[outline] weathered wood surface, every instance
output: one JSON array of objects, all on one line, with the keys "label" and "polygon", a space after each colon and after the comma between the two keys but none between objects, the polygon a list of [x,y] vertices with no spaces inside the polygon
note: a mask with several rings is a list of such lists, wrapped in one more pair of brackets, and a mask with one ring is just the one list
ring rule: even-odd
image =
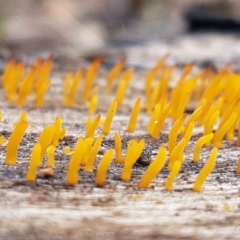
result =
[{"label": "weathered wood surface", "polygon": [[[240,149],[235,146],[235,140],[229,143],[225,140],[223,148],[219,152],[217,164],[213,172],[207,180],[202,192],[196,193],[191,190],[197,175],[210,153],[209,147],[202,150],[200,163],[196,164],[191,163],[194,146],[199,133],[197,129],[185,152],[185,162],[179,175],[174,184],[174,191],[170,192],[163,189],[168,174],[165,168],[154,181],[148,190],[138,190],[137,185],[146,167],[139,165],[135,165],[133,171],[133,179],[129,182],[121,182],[120,177],[122,167],[112,163],[109,171],[107,183],[104,188],[97,188],[94,183],[95,174],[87,174],[80,170],[80,184],[75,187],[70,187],[65,184],[66,169],[69,157],[62,153],[65,146],[73,147],[78,137],[83,133],[87,112],[83,106],[71,109],[61,107],[61,89],[62,79],[66,71],[56,64],[56,69],[53,73],[52,84],[50,91],[46,99],[46,107],[40,110],[35,109],[31,104],[26,108],[29,114],[29,120],[30,126],[19,149],[17,167],[8,167],[3,165],[5,154],[4,148],[0,146],[0,238],[7,239],[218,239],[240,239],[240,177],[235,172]],[[136,99],[142,94],[143,85],[144,69],[150,66],[162,55],[170,53],[170,59],[173,63],[181,65],[189,61],[194,61],[200,65],[209,61],[218,67],[226,62],[236,59],[240,55],[240,45],[235,37],[226,36],[219,40],[219,36],[189,36],[172,42],[146,46],[112,49],[105,53],[109,63],[115,61],[123,56],[127,57],[128,65],[140,67],[131,83],[124,106],[120,109],[115,117],[111,134],[104,141],[98,159],[98,161],[106,150],[113,147],[113,133],[117,130],[124,136],[124,150],[128,141],[133,138],[145,138],[152,149],[152,158],[160,145],[166,146],[169,127],[168,122],[159,140],[152,140],[145,132],[148,116],[143,113],[139,119],[138,130],[133,134],[124,134],[131,107]],[[37,140],[37,135],[43,127],[52,123],[57,115],[62,116],[64,125],[68,130],[67,136],[56,150],[56,169],[54,177],[50,179],[39,178],[35,184],[26,184],[24,180],[32,146]],[[4,121],[0,125],[0,133],[8,137],[12,128],[12,123],[16,121],[22,109],[16,108],[5,101],[2,89],[0,89],[0,107],[4,115]],[[104,115],[114,96],[100,95],[100,103],[98,111]],[[97,80],[101,89],[105,82],[106,71],[103,67]],[[238,70],[238,61],[236,60],[234,67]],[[211,49],[218,43],[220,48]],[[75,63],[77,68],[81,63]],[[143,59],[147,59],[143,65]],[[162,50],[164,45],[166,51]]]}]

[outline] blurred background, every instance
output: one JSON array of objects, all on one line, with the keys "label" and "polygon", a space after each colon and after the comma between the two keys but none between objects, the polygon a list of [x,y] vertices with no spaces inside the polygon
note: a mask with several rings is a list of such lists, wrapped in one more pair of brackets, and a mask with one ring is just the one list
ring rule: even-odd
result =
[{"label": "blurred background", "polygon": [[0,0],[0,39],[2,49],[10,51],[12,55],[20,52],[29,53],[36,51],[56,52],[60,54],[77,55],[84,55],[109,46],[120,46],[139,43],[149,41],[157,41],[167,39],[172,39],[182,35],[201,31],[204,32],[212,32],[216,31],[229,32],[229,31],[238,32],[240,28],[240,0],[164,0],[26,0],[22,1],[12,0]]}]

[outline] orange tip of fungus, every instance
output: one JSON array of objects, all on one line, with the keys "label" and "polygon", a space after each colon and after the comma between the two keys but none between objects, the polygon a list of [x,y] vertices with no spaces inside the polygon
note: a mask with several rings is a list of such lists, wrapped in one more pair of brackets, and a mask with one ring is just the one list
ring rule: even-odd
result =
[{"label": "orange tip of fungus", "polygon": [[207,161],[203,168],[201,170],[195,182],[193,187],[193,191],[197,191],[197,192],[201,191],[202,187],[204,182],[208,176],[212,171],[215,165],[217,158],[218,151],[217,147],[214,147],[211,151],[210,156]]},{"label": "orange tip of fungus", "polygon": [[112,160],[114,155],[114,151],[112,148],[105,153],[98,166],[95,182],[96,185],[100,187],[102,187],[104,184],[106,180],[106,177],[107,171]]}]

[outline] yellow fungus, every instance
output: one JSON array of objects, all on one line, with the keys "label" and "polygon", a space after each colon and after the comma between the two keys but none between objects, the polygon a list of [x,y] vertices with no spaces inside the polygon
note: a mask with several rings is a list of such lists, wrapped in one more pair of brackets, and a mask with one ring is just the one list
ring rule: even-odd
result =
[{"label": "yellow fungus", "polygon": [[214,139],[214,143],[217,148],[221,148],[222,146],[222,140],[227,131],[231,128],[232,124],[234,123],[237,116],[237,113],[235,112],[233,112],[230,116],[228,120],[221,126],[223,127],[218,128],[216,132],[215,131]]},{"label": "yellow fungus", "polygon": [[86,138],[93,137],[94,137],[94,134],[99,124],[101,118],[101,114],[98,114],[91,124],[88,128],[87,132],[86,133]]},{"label": "yellow fungus", "polygon": [[116,96],[116,100],[119,106],[121,106],[123,102],[125,95],[126,87],[126,83],[125,79],[122,79],[119,84],[117,89]]},{"label": "yellow fungus", "polygon": [[63,97],[62,102],[63,106],[69,106],[69,90],[72,85],[73,79],[73,73],[71,72],[70,74],[69,72],[65,79],[63,85],[62,91],[63,93]]},{"label": "yellow fungus", "polygon": [[48,164],[47,163],[48,167],[54,168],[55,166],[55,160],[54,156],[55,152],[55,147],[56,146],[52,145],[48,147],[47,150]]},{"label": "yellow fungus", "polygon": [[237,112],[238,112],[237,106],[239,105],[240,101],[240,99],[238,99],[232,103],[226,110],[222,115],[222,118],[220,123],[219,124],[218,128],[221,128],[225,122],[229,119],[229,117],[234,111]]},{"label": "yellow fungus", "polygon": [[110,71],[107,77],[107,83],[105,89],[106,92],[111,92],[112,88],[112,85],[115,79],[117,78],[121,71],[125,63],[125,60],[120,60],[117,64],[113,66],[113,67]]},{"label": "yellow fungus", "polygon": [[214,147],[211,151],[210,156],[207,161],[203,168],[201,170],[194,184],[193,189],[195,191],[201,191],[202,187],[202,186],[204,182],[208,176],[212,171],[215,165],[215,164],[217,157],[218,150],[217,147]]},{"label": "yellow fungus", "polygon": [[195,122],[201,113],[203,107],[201,106],[199,106],[190,116],[187,121],[186,125],[185,130],[183,133],[184,136],[186,132],[186,131],[188,128],[191,122]]},{"label": "yellow fungus", "polygon": [[86,121],[85,129],[86,133],[88,129],[92,123],[93,120],[92,119],[89,115]]},{"label": "yellow fungus", "polygon": [[230,141],[234,139],[234,133],[237,123],[237,122],[239,118],[238,116],[237,116],[234,122],[230,128],[227,132],[226,134],[226,138],[229,142]]},{"label": "yellow fungus", "polygon": [[135,131],[137,122],[137,119],[140,112],[140,99],[138,99],[135,103],[135,104],[132,110],[129,121],[126,131],[129,133],[131,133]]},{"label": "yellow fungus", "polygon": [[166,190],[171,191],[173,187],[172,184],[173,186],[173,182],[176,177],[178,174],[181,168],[181,164],[182,164],[180,160],[175,160],[173,165],[172,170],[169,174],[168,178],[165,184],[165,188]]},{"label": "yellow fungus", "polygon": [[147,132],[149,134],[151,134],[155,126],[160,115],[161,109],[161,104],[160,103],[156,104],[156,105],[154,109],[154,111],[151,117],[150,121],[148,125]]},{"label": "yellow fungus", "polygon": [[96,140],[90,151],[88,156],[86,165],[85,170],[87,172],[93,172],[93,168],[94,164],[97,154],[98,153],[101,146],[102,141],[103,139],[103,135],[100,135]]},{"label": "yellow fungus", "polygon": [[80,155],[79,156],[79,157],[80,166],[86,166],[88,159],[89,155],[94,139],[93,137],[90,137],[85,139],[83,144],[82,146],[82,150]]},{"label": "yellow fungus", "polygon": [[70,155],[74,152],[70,150],[72,149],[68,146],[65,148],[64,149],[64,154],[66,155]]},{"label": "yellow fungus", "polygon": [[45,82],[48,81],[49,77],[53,64],[53,55],[50,55],[47,59],[43,61],[41,65],[39,67],[39,71],[38,78],[36,80],[35,86],[35,90],[38,91]]},{"label": "yellow fungus", "polygon": [[204,119],[203,123],[204,127],[209,121],[212,116],[216,111],[216,110],[220,110],[217,108],[217,104],[213,104],[209,109]]},{"label": "yellow fungus", "polygon": [[56,128],[56,126],[54,125],[50,125],[48,126],[40,133],[38,142],[41,144],[41,159],[43,159],[47,149],[52,143],[53,142],[53,138]]},{"label": "yellow fungus", "polygon": [[16,165],[16,162],[17,152],[20,142],[21,142],[26,130],[28,126],[28,122],[25,121],[17,123],[13,131],[12,132],[7,145],[6,154],[5,164],[10,165]]},{"label": "yellow fungus", "polygon": [[[157,101],[158,88],[156,87],[154,88],[153,89],[150,95],[147,104],[146,102],[146,106],[147,114],[152,115],[152,110]],[[162,104],[161,107],[163,107]]]},{"label": "yellow fungus", "polygon": [[103,59],[99,58],[93,61],[93,62],[88,69],[86,73],[85,81],[84,83],[82,95],[82,103],[86,103],[87,102],[89,97],[89,93],[90,91],[97,74],[99,68],[102,60]]},{"label": "yellow fungus", "polygon": [[32,66],[27,74],[21,83],[19,87],[19,95],[17,100],[17,104],[21,106],[24,106],[26,102],[26,96],[32,92],[34,79],[36,72],[36,67],[34,66]]},{"label": "yellow fungus", "polygon": [[106,174],[110,164],[113,158],[114,154],[114,150],[112,148],[105,153],[98,166],[95,182],[96,185],[100,187],[102,187],[104,184],[106,180]]},{"label": "yellow fungus", "polygon": [[40,159],[41,153],[41,146],[38,142],[33,148],[30,161],[29,164],[28,172],[27,173],[26,178],[25,178],[27,182],[34,182],[36,179],[37,170],[40,165],[41,161]]},{"label": "yellow fungus", "polygon": [[98,102],[98,97],[99,96],[96,95],[92,96],[90,103],[88,112],[90,113],[88,114],[95,114]]},{"label": "yellow fungus", "polygon": [[238,158],[238,162],[236,172],[238,174],[240,174],[240,155]]},{"label": "yellow fungus", "polygon": [[9,84],[9,80],[10,76],[14,70],[14,68],[16,64],[16,59],[14,58],[12,58],[8,63],[6,67],[5,68],[3,75],[3,86],[4,90],[7,90],[7,85]]},{"label": "yellow fungus", "polygon": [[[209,121],[205,123],[204,128],[204,135],[207,135],[211,133],[213,129],[213,127],[218,118],[220,114],[220,110],[216,110],[212,116],[210,117]],[[206,143],[206,146],[209,146],[210,145],[210,141],[209,143]]]},{"label": "yellow fungus", "polygon": [[48,90],[50,86],[50,81],[48,80],[46,81],[44,81],[44,82],[37,91],[36,94],[35,102],[36,106],[40,108],[41,107],[43,107],[44,103],[44,97]]},{"label": "yellow fungus", "polygon": [[59,134],[59,140],[63,140],[66,134],[67,130],[66,128],[62,128]]},{"label": "yellow fungus", "polygon": [[194,122],[191,122],[186,129],[185,133],[183,137],[186,138],[186,143],[187,145],[190,140],[193,132],[194,126]]},{"label": "yellow fungus", "polygon": [[152,84],[156,75],[156,71],[152,69],[149,72],[148,70],[145,80],[145,97],[146,95],[145,107],[147,107],[149,102],[150,97],[152,88]]},{"label": "yellow fungus", "polygon": [[187,116],[187,114],[184,114],[180,116],[176,121],[172,127],[169,134],[168,147],[169,152],[171,153],[175,146],[176,146],[176,142],[179,131],[183,124]]},{"label": "yellow fungus", "polygon": [[12,73],[14,74],[9,84],[8,93],[8,100],[12,102],[14,102],[17,98],[17,92],[19,85],[20,82],[24,71],[25,65],[22,63],[20,63],[16,65],[16,70]]},{"label": "yellow fungus", "polygon": [[122,73],[121,78],[122,80],[123,78],[126,83],[126,86],[127,88],[133,76],[134,71],[135,70],[131,68],[129,69],[128,69]]},{"label": "yellow fungus", "polygon": [[103,126],[103,134],[107,135],[108,134],[110,133],[112,122],[117,109],[117,102],[115,99],[111,104],[108,110]]},{"label": "yellow fungus", "polygon": [[72,154],[69,162],[67,174],[66,179],[67,183],[71,185],[74,185],[78,183],[78,174],[80,162],[79,161],[79,155],[81,154],[83,142],[84,142],[83,138],[79,138],[77,143],[74,149],[73,154]]},{"label": "yellow fungus", "polygon": [[131,178],[131,170],[133,165],[137,160],[140,156],[145,146],[145,142],[143,139],[138,142],[135,140],[130,141],[124,161],[124,165],[121,178],[124,181],[129,181]]},{"label": "yellow fungus", "polygon": [[17,123],[27,121],[27,112],[23,111],[20,116],[18,122],[14,123],[13,126],[15,127]]},{"label": "yellow fungus", "polygon": [[182,161],[183,157],[184,150],[186,146],[187,142],[187,139],[186,138],[182,138],[180,142],[175,146],[170,155],[169,160],[168,170],[171,171],[175,161],[178,160],[178,161]]},{"label": "yellow fungus", "polygon": [[53,144],[54,146],[58,146],[59,144],[59,137],[61,133],[62,125],[62,121],[61,117],[57,116],[55,119],[55,131],[53,137]]},{"label": "yellow fungus", "polygon": [[202,148],[204,144],[205,144],[212,140],[214,134],[212,133],[209,134],[204,136],[198,139],[198,142],[197,140],[193,156],[193,160],[194,162],[198,162],[199,160],[199,155]]},{"label": "yellow fungus", "polygon": [[121,138],[119,134],[119,133],[116,132],[115,135],[115,153],[116,151],[115,158],[115,162],[118,163],[123,163],[124,161],[122,154],[122,147]]},{"label": "yellow fungus", "polygon": [[82,68],[81,70],[78,71],[75,75],[72,81],[71,87],[70,87],[68,95],[68,103],[70,107],[74,107],[76,104],[76,95],[82,78],[83,72]]},{"label": "yellow fungus", "polygon": [[166,161],[167,153],[166,149],[164,147],[160,147],[158,151],[158,153],[157,157],[153,160],[144,174],[139,184],[139,188],[148,188],[151,182],[162,169]]},{"label": "yellow fungus", "polygon": [[159,136],[160,132],[162,129],[165,121],[168,116],[171,109],[171,105],[169,104],[167,104],[160,115],[160,116],[157,123],[156,124],[151,135],[153,138],[157,139]]}]

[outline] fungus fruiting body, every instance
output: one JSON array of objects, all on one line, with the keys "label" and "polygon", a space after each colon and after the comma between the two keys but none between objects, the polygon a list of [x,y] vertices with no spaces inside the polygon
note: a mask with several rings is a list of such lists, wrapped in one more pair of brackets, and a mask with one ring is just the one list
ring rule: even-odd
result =
[{"label": "fungus fruiting body", "polygon": [[213,168],[214,168],[217,157],[218,150],[215,146],[211,151],[210,156],[207,161],[206,163],[200,172],[194,184],[193,189],[195,191],[201,191],[202,187],[203,184],[208,175],[212,172]]},{"label": "fungus fruiting body", "polygon": [[120,61],[114,66],[113,67],[110,71],[107,78],[107,83],[105,89],[106,92],[110,92],[112,89],[112,85],[114,81],[120,73],[125,63],[125,62],[126,61],[122,60]]},{"label": "fungus fruiting body", "polygon": [[99,124],[101,118],[101,114],[98,114],[91,124],[89,126],[87,130],[86,137],[86,138],[93,137],[94,137],[94,134]]},{"label": "fungus fruiting body", "polygon": [[139,184],[139,187],[142,188],[147,188],[150,184],[154,177],[160,172],[164,165],[166,160],[167,152],[165,148],[164,147],[160,147],[158,151],[158,154],[155,160],[153,160],[144,174]]},{"label": "fungus fruiting body", "polygon": [[55,166],[55,160],[54,155],[55,151],[55,147],[56,146],[53,145],[49,146],[47,150],[48,162],[48,167],[54,168]]},{"label": "fungus fruiting body", "polygon": [[98,98],[97,95],[93,95],[95,96],[92,96],[89,107],[89,114],[95,114],[98,102]]},{"label": "fungus fruiting body", "polygon": [[163,127],[164,122],[166,119],[171,109],[171,105],[169,104],[167,105],[166,105],[161,114],[160,115],[160,116],[157,123],[156,124],[152,132],[151,136],[156,139],[159,137],[159,134]]},{"label": "fungus fruiting body", "polygon": [[107,113],[103,126],[103,134],[107,135],[110,132],[113,119],[115,115],[117,108],[117,102],[115,99],[111,104]]},{"label": "fungus fruiting body", "polygon": [[98,166],[97,173],[95,181],[95,184],[98,186],[103,186],[106,180],[106,174],[109,166],[113,158],[114,154],[114,150],[112,148],[105,153]]},{"label": "fungus fruiting body", "polygon": [[140,99],[138,99],[135,104],[131,113],[128,125],[127,124],[127,129],[126,131],[130,133],[134,132],[136,127],[137,121],[138,116],[140,111]]},{"label": "fungus fruiting body", "polygon": [[143,150],[145,145],[145,141],[144,140],[140,140],[138,143],[136,140],[131,140],[133,141],[130,141],[127,151],[124,161],[124,166],[122,171],[122,175],[121,177],[123,181],[129,181],[131,178],[131,170],[133,165],[137,160],[140,156]]},{"label": "fungus fruiting body", "polygon": [[17,152],[20,142],[21,142],[26,130],[28,126],[28,124],[26,121],[22,121],[18,123],[17,123],[10,137],[8,142],[7,147],[6,155],[5,164],[10,165],[16,165],[16,158]]},{"label": "fungus fruiting body", "polygon": [[94,163],[98,152],[101,146],[102,141],[103,139],[103,135],[100,135],[96,140],[89,153],[86,164],[85,171],[88,172],[93,172]]},{"label": "fungus fruiting body", "polygon": [[116,154],[115,155],[115,159],[116,163],[123,163],[123,159],[124,161],[122,154],[122,147],[121,138],[119,134],[119,133],[116,132],[115,135],[114,140],[115,138],[115,150]]},{"label": "fungus fruiting body", "polygon": [[82,147],[82,143],[83,145],[84,140],[83,138],[79,138],[77,143],[75,147],[72,155],[70,159],[68,167],[66,180],[68,184],[73,185],[77,184],[78,182],[78,172],[80,164],[79,160],[79,156],[81,153]]},{"label": "fungus fruiting body", "polygon": [[235,120],[237,116],[237,113],[235,112],[233,112],[230,116],[228,120],[215,132],[214,139],[214,143],[216,147],[221,148],[222,146],[222,139],[226,133],[231,127]]},{"label": "fungus fruiting body", "polygon": [[148,134],[151,134],[156,124],[161,111],[161,104],[159,103],[157,104],[156,105],[154,109],[154,111],[149,122],[147,130]]},{"label": "fungus fruiting body", "polygon": [[48,126],[40,133],[38,141],[41,145],[41,158],[42,160],[44,156],[48,147],[52,144],[53,141],[53,137],[56,130],[56,126],[54,125],[50,125]]},{"label": "fungus fruiting body", "polygon": [[36,172],[38,168],[41,164],[41,146],[38,142],[33,148],[28,170],[26,177],[26,181],[31,182],[35,181],[36,179]]},{"label": "fungus fruiting body", "polygon": [[181,161],[179,160],[175,160],[173,164],[172,170],[171,171],[165,184],[165,189],[171,191],[173,187],[172,186],[174,180],[178,174],[181,168]]},{"label": "fungus fruiting body", "polygon": [[175,146],[176,146],[176,142],[179,131],[185,120],[187,116],[187,114],[184,114],[180,116],[176,121],[172,127],[169,134],[168,147],[169,152],[171,153]]},{"label": "fungus fruiting body", "polygon": [[182,138],[180,142],[177,144],[173,150],[170,155],[169,160],[168,170],[171,171],[175,161],[178,160],[178,161],[182,161],[183,158],[183,154],[185,147],[187,143],[187,139],[186,138]]},{"label": "fungus fruiting body", "polygon": [[199,154],[203,145],[209,142],[213,137],[213,133],[211,133],[198,139],[197,143],[196,144],[193,156],[193,160],[194,162],[198,162],[199,160]]}]

